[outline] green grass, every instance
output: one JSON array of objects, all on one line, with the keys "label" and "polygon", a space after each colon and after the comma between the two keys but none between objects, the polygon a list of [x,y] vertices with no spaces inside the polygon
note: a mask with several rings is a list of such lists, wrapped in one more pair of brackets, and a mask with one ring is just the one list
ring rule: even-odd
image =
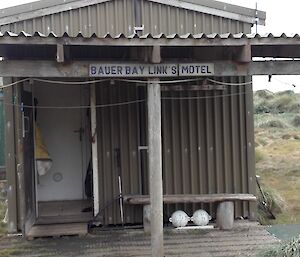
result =
[{"label": "green grass", "polygon": [[278,245],[276,245],[266,250],[260,252],[257,256],[258,257],[299,257],[300,255],[300,236],[297,238],[293,238],[292,240],[285,242],[284,242]]},{"label": "green grass", "polygon": [[286,204],[285,211],[276,214],[276,220],[269,220],[260,208],[259,215],[263,223],[269,224],[276,223],[282,224],[287,223],[300,223],[300,154],[300,94],[296,94],[292,91],[287,91],[275,93],[265,90],[261,90],[254,93],[254,101],[255,111],[254,120],[255,126],[256,166],[257,174],[261,176],[261,183],[267,188],[273,189],[276,193]]},{"label": "green grass", "polygon": [[290,223],[300,223],[300,173],[300,139],[300,129],[293,127],[294,128],[256,128],[255,137],[256,135],[256,166],[257,174],[261,176],[261,181],[264,186],[274,189],[282,198],[286,203],[287,207],[285,212],[276,214],[276,220],[263,220],[263,223],[271,224],[277,223],[281,224]]}]

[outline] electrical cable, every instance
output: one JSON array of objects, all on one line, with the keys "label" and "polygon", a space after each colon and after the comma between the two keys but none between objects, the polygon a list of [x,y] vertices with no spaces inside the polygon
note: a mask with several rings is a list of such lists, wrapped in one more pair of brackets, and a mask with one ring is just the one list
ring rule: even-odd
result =
[{"label": "electrical cable", "polygon": [[277,81],[278,81],[278,82],[286,85],[291,86],[295,88],[295,87],[299,87],[298,86],[292,83],[282,81],[276,78],[272,78]]}]

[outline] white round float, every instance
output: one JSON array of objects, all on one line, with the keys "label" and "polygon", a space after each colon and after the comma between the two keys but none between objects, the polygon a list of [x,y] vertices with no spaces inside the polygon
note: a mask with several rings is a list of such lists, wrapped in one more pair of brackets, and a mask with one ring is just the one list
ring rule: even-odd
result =
[{"label": "white round float", "polygon": [[190,218],[184,211],[178,210],[173,213],[169,219],[169,220],[175,228],[176,227],[185,227],[190,220]]},{"label": "white round float", "polygon": [[195,211],[193,215],[190,220],[196,225],[201,226],[206,226],[212,218],[205,210],[200,209],[196,211]]}]

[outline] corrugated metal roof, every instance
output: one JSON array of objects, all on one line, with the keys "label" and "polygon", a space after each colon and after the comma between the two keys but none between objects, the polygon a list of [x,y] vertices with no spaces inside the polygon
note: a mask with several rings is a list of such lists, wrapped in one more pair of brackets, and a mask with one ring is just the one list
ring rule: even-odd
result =
[{"label": "corrugated metal roof", "polygon": [[[72,10],[76,9],[101,3],[109,2],[114,0],[43,0],[12,7],[0,10],[0,25],[8,24],[33,18]],[[222,17],[254,23],[257,17],[259,24],[264,24],[266,16],[265,12],[253,9],[235,5],[212,0],[171,0],[147,0],[150,2],[176,7],[187,10],[192,10]]]},{"label": "corrugated metal roof", "polygon": [[112,35],[108,33],[103,36],[98,36],[94,33],[89,37],[84,37],[82,33],[79,32],[76,37],[71,36],[67,33],[65,33],[61,36],[56,35],[53,31],[48,34],[44,34],[38,31],[33,34],[28,33],[24,31],[17,34],[9,31],[2,33],[0,31],[0,37],[9,37],[13,38],[20,37],[31,38],[35,37],[44,38],[83,38],[90,39],[94,38],[103,39],[222,39],[268,39],[300,39],[300,34],[287,34],[283,33],[279,35],[275,35],[271,33],[259,34],[253,33],[249,34],[241,33],[234,34],[230,33],[222,33],[224,34],[214,33],[209,34],[203,33],[195,34],[189,33],[181,35],[175,33],[173,34],[166,35],[162,33],[154,35],[150,33],[145,34],[141,35],[136,34],[132,34],[128,36],[122,33],[116,35]]},{"label": "corrugated metal roof", "polygon": [[[34,49],[38,46],[52,48],[52,52],[54,53],[57,45],[61,45],[79,47],[108,47],[119,46],[140,47],[144,47],[158,45],[166,49],[172,47],[189,49],[189,47],[202,47],[203,54],[207,52],[212,47],[216,47],[210,53],[214,52],[220,56],[224,56],[224,48],[226,53],[231,52],[232,55],[238,54],[242,46],[251,46],[251,53],[252,57],[296,58],[300,58],[300,34],[289,34],[274,35],[270,33],[266,34],[251,34],[239,33],[235,34],[229,33],[217,34],[219,33],[204,34],[206,33],[193,34],[189,33],[185,34],[151,34],[149,33],[141,35],[134,34],[127,36],[124,34],[119,34],[115,35],[107,34],[100,36],[94,33],[89,37],[85,37],[80,33],[75,36],[71,36],[66,33],[60,36],[52,32],[48,34],[44,34],[40,32],[36,32],[32,34],[22,32],[18,34],[7,31],[4,33],[0,33],[0,53],[7,54],[6,46],[17,47],[9,50],[12,53],[16,52],[18,48],[21,52],[26,46]],[[50,51],[45,49],[40,52]]]}]

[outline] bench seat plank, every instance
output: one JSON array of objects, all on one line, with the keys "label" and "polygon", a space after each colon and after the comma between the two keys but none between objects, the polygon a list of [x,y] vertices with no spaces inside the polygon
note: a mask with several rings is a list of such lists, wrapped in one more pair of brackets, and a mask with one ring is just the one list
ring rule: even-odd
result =
[{"label": "bench seat plank", "polygon": [[[256,201],[256,197],[252,194],[244,194],[243,193],[239,194],[191,194],[163,195],[163,202],[166,203],[172,204],[173,203],[207,203],[227,201],[238,201],[236,200],[245,201]],[[123,199],[124,203],[136,205],[143,205],[150,204],[150,199],[149,195],[124,195]]]}]

